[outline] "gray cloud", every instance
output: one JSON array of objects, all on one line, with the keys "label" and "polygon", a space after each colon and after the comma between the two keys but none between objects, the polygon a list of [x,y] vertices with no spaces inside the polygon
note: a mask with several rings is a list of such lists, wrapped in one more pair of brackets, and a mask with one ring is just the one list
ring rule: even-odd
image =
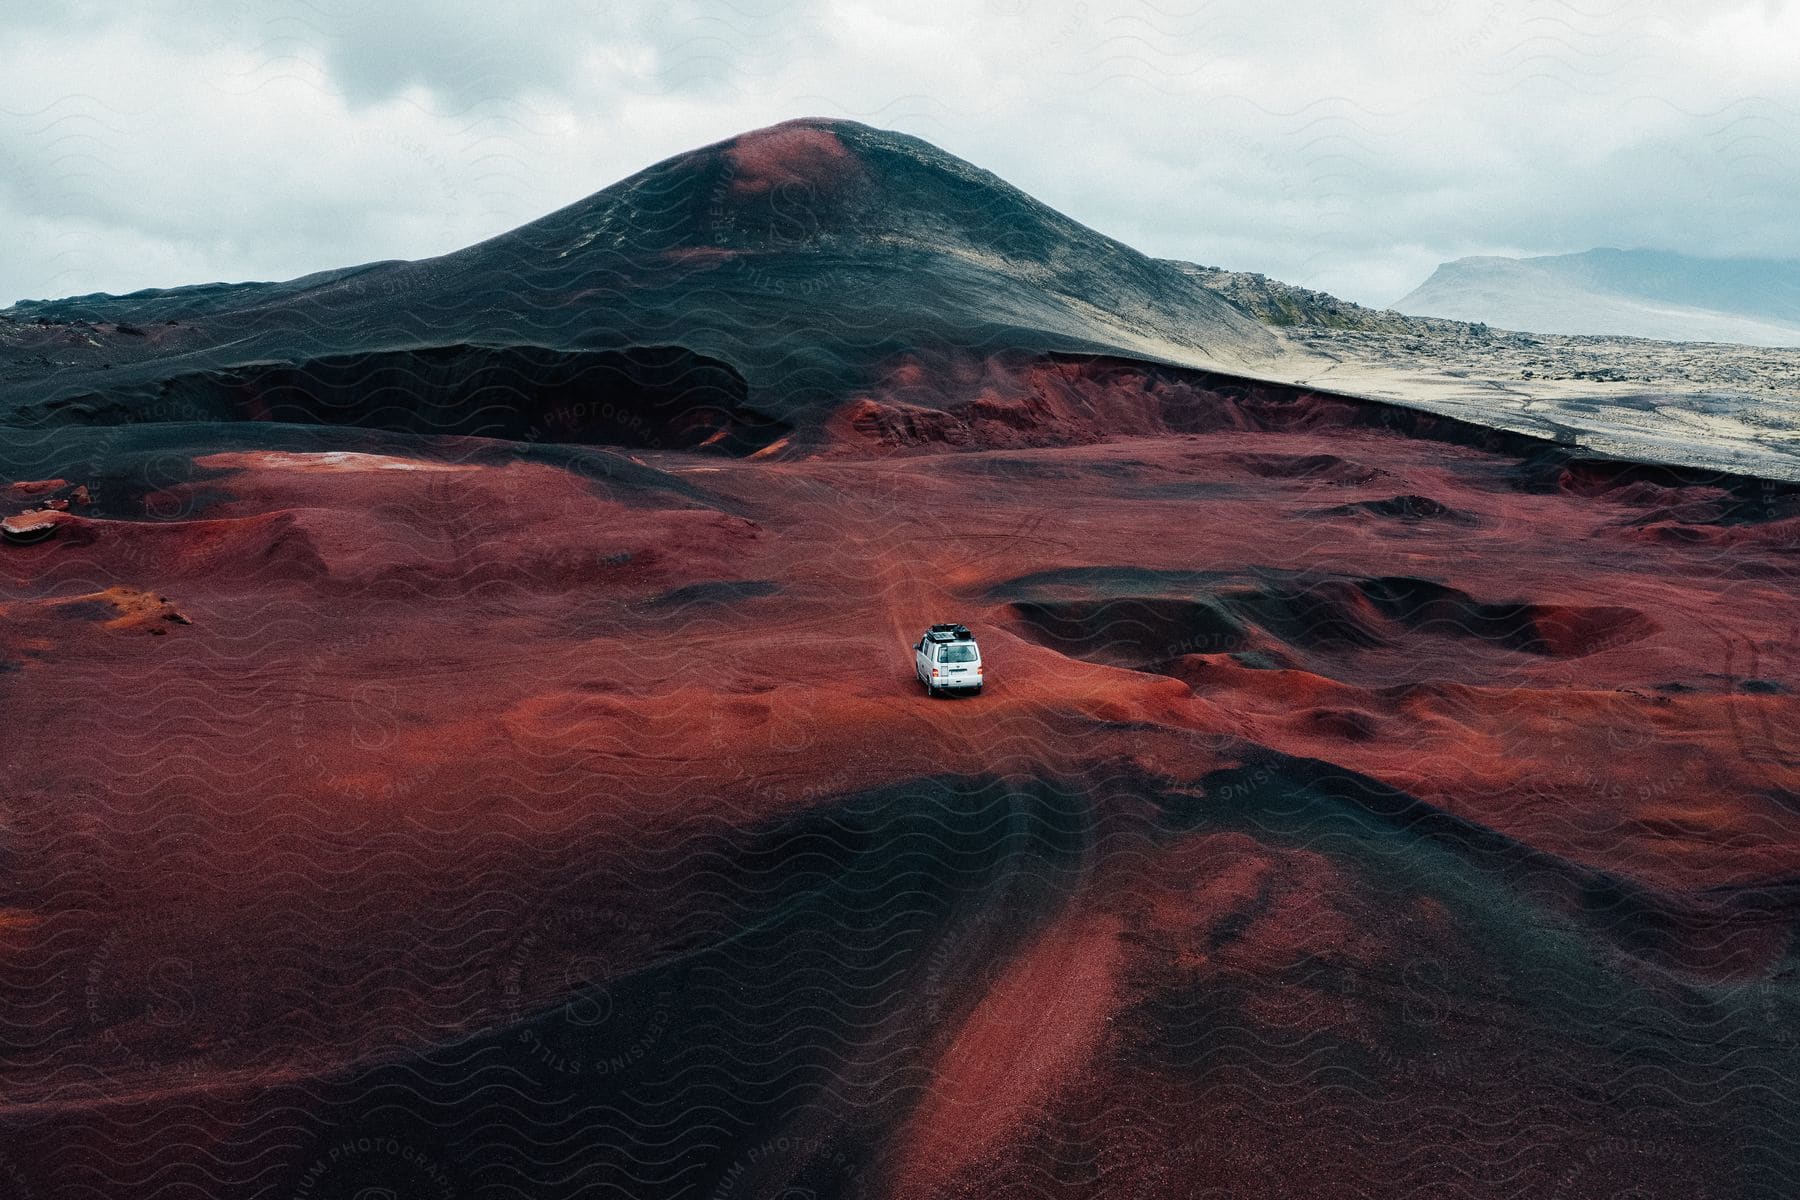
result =
[{"label": "gray cloud", "polygon": [[1083,221],[1154,253],[1265,272],[1376,303],[1404,293],[1442,259],[1473,253],[1551,253],[1618,244],[1717,254],[1800,257],[1795,136],[1800,105],[1800,8],[1784,2],[1394,0],[1378,8],[1305,0],[1284,4],[1012,0],[950,6],[770,0],[531,0],[502,6],[462,0],[285,0],[253,7],[215,0],[121,6],[79,1],[9,9],[0,29],[0,300],[222,279],[283,277],[356,261],[441,253],[520,224],[678,150],[796,115],[843,115],[918,134],[991,169]]}]

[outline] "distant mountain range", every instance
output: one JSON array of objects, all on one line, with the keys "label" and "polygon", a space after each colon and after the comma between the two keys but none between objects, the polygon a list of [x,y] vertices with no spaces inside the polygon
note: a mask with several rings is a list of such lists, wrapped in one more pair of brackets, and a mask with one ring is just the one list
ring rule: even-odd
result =
[{"label": "distant mountain range", "polygon": [[1682,341],[1717,341],[1776,346],[1800,346],[1800,261],[1703,258],[1648,250],[1595,249],[1583,253],[1518,259],[1493,256],[1467,257],[1443,264],[1423,284],[1393,305],[1403,313],[1485,323],[1502,328],[1536,333],[1605,334]]}]

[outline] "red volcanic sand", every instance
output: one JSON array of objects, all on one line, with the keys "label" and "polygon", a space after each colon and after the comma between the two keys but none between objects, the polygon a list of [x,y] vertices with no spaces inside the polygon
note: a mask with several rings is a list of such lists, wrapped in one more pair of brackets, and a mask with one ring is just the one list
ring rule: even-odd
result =
[{"label": "red volcanic sand", "polygon": [[[1526,486],[1508,454],[1335,423],[1342,400],[1280,411],[1254,396],[1202,408],[1204,388],[1103,364],[984,368],[947,383],[916,361],[843,412],[829,452],[807,459],[645,455],[660,476],[591,478],[548,462],[379,452],[195,452],[195,481],[148,497],[149,521],[60,515],[55,539],[0,549],[0,719],[8,731],[7,1056],[0,1083],[14,1128],[80,1128],[20,1159],[35,1173],[78,1144],[97,1148],[80,1182],[97,1194],[167,1177],[242,1191],[282,1164],[236,1134],[295,1102],[291,1090],[555,1005],[573,979],[625,980],[753,924],[729,864],[769,823],[827,813],[857,790],[987,774],[1081,781],[1093,843],[1056,904],[993,909],[1018,934],[992,962],[952,958],[921,1037],[834,1052],[836,1094],[875,1097],[805,1125],[822,1163],[857,1150],[866,1195],[1394,1195],[1453,1181],[1466,1195],[1695,1194],[1696,1181],[1750,1168],[1726,1151],[1747,1118],[1729,1073],[1773,1044],[1745,1041],[1734,1004],[1789,1004],[1774,991],[1794,929],[1781,890],[1800,875],[1794,539],[1780,522],[1717,524],[1718,489]],[[907,646],[928,621],[974,627],[988,664],[985,695],[928,702],[912,678]],[[831,135],[799,126],[737,146],[743,184],[765,188],[840,167]],[[1791,1086],[1758,1058],[1748,1088]],[[1722,1006],[1682,1024],[1682,995]],[[594,905],[624,914],[594,933]],[[948,413],[919,389],[959,395]]]},{"label": "red volcanic sand", "polygon": [[816,189],[836,187],[858,170],[856,158],[830,129],[791,122],[744,134],[733,141],[727,153],[734,170],[731,186],[734,193],[756,196],[787,185]]},{"label": "red volcanic sand", "polygon": [[930,1195],[993,1152],[997,1144],[1021,1127],[1030,1127],[1067,1080],[1083,1071],[1117,1002],[1114,975],[1119,948],[1119,922],[1104,915],[1061,921],[1018,955],[988,988],[934,1065],[922,1102],[906,1128],[893,1169],[899,1195]]},{"label": "red volcanic sand", "polygon": [[688,247],[673,247],[663,252],[665,258],[678,264],[703,268],[711,267],[736,258],[741,252],[729,248],[716,246],[690,246]]}]

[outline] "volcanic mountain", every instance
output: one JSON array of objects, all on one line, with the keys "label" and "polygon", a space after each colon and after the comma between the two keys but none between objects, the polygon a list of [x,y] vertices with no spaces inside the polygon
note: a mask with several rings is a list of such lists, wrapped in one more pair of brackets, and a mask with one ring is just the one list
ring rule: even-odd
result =
[{"label": "volcanic mountain", "polygon": [[[910,364],[974,363],[1000,352],[1116,353],[1217,369],[1274,360],[1280,348],[1256,321],[1179,271],[1073,222],[987,173],[916,139],[848,122],[792,122],[677,156],[516,231],[435,260],[374,263],[279,284],[216,285],[16,305],[14,320],[76,320],[138,331],[36,369],[15,365],[0,386],[0,403],[24,420],[281,419],[518,436],[537,423],[575,422],[561,437],[637,445],[686,445],[722,434],[752,444],[796,430],[812,441],[835,404]],[[632,414],[571,416],[567,397],[606,382],[638,391]],[[372,398],[404,380],[407,404],[387,408]]]},{"label": "volcanic mountain", "polygon": [[[920,142],[851,124],[802,121],[676,157],[541,222],[437,261],[375,264],[300,280],[23,304],[0,320],[0,729],[0,1192],[29,1196],[978,1197],[1792,1197],[1800,1174],[1800,488],[1781,479],[1583,450],[1618,412],[1579,393],[1558,410],[1476,379],[1461,385],[1518,403],[1492,422],[1291,385],[1256,364],[1288,345],[1246,314],[1323,311],[1361,337],[1390,320],[1248,279],[1146,259]],[[987,672],[981,695],[937,700],[918,687],[910,649],[930,622],[970,626]],[[1406,355],[1492,336],[1393,318]],[[1709,427],[1638,408],[1662,445],[1688,444]]]}]

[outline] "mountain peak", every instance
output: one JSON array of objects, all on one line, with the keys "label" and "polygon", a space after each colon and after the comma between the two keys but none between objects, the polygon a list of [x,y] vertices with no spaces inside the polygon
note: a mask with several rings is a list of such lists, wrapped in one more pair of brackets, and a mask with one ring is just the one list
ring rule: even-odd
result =
[{"label": "mountain peak", "polygon": [[1024,265],[1029,270],[1053,269],[1058,258],[1096,254],[1126,260],[1139,272],[1150,264],[1141,254],[1057,212],[992,174],[917,137],[848,120],[808,117],[759,128],[670,157],[509,235],[557,255],[616,251],[636,260],[671,254],[685,261],[798,250],[881,255],[902,247]]},{"label": "mountain peak", "polygon": [[879,132],[857,123],[815,118],[801,118],[746,132],[722,144],[733,169],[730,190],[740,195],[762,195],[783,187],[795,187],[828,192],[855,182],[861,174],[861,158],[846,144],[845,135],[872,135]]}]

